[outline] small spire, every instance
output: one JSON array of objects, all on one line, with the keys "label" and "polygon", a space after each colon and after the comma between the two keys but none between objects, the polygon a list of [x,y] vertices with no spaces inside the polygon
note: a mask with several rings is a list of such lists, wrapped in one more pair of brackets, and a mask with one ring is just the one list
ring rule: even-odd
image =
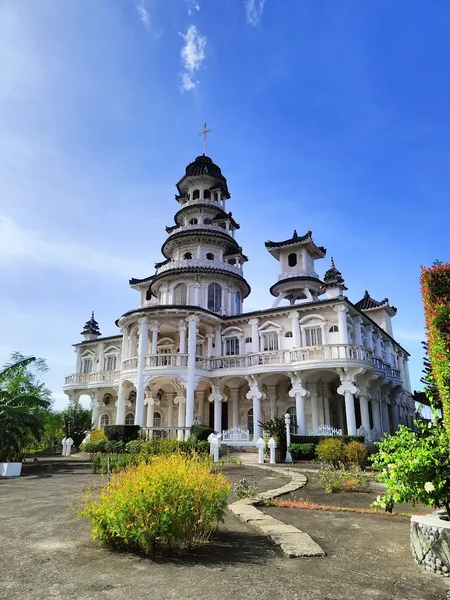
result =
[{"label": "small spire", "polygon": [[335,266],[334,259],[335,258],[331,257],[331,268],[333,269],[337,268]]},{"label": "small spire", "polygon": [[203,156],[205,156],[206,150],[207,135],[210,131],[211,133],[211,128],[207,128],[207,124],[205,120],[203,130],[198,134],[202,136],[203,136],[203,141],[202,145],[203,151]]},{"label": "small spire", "polygon": [[346,290],[347,289],[345,285],[344,279],[340,271],[336,268],[333,256],[331,259],[331,266],[326,272],[324,276],[324,289],[333,288],[338,288],[342,290]]},{"label": "small spire", "polygon": [[369,298],[370,296],[369,292],[366,290],[365,290],[364,294],[364,298]]},{"label": "small spire", "polygon": [[297,230],[295,229],[294,228],[293,237],[292,235],[293,239],[299,238],[298,237]]},{"label": "small spire", "polygon": [[94,311],[91,312],[91,317],[85,324],[81,333],[81,335],[85,335],[85,339],[94,339],[101,335],[98,322],[95,320]]}]

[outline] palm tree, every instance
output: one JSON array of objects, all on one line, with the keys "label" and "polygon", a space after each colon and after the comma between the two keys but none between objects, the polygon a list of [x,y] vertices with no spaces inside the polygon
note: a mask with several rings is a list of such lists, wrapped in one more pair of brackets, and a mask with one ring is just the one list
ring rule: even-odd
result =
[{"label": "palm tree", "polygon": [[43,384],[35,385],[27,375],[27,367],[36,360],[33,356],[17,361],[0,371],[0,462],[20,459],[24,445],[31,437],[38,441],[42,435],[44,424],[38,409],[46,409],[51,405],[46,396],[46,391]]}]

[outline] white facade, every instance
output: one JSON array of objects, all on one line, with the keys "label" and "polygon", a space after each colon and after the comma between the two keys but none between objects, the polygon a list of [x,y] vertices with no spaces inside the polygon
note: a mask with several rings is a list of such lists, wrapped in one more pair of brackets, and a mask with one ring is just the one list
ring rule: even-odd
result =
[{"label": "white facade", "polygon": [[325,256],[325,249],[314,244],[311,232],[280,242],[267,242],[266,247],[279,263],[279,278],[270,290],[275,299],[272,308],[252,313],[243,313],[243,302],[251,290],[243,275],[243,265],[247,260],[236,240],[238,225],[225,209],[229,194],[226,180],[211,159],[203,155],[187,166],[185,176],[177,183],[179,208],[162,249],[165,261],[155,264],[155,274],[142,280],[130,279],[130,286],[139,292],[139,306],[118,319],[120,334],[102,338],[93,314],[83,330],[84,341],[75,345],[77,357],[76,372],[66,377],[64,388],[70,402],[77,402],[82,393],[91,395],[94,427],[116,423],[135,423],[166,435],[176,434],[181,440],[194,422],[209,424],[218,432],[231,427],[249,428],[255,439],[261,434],[259,422],[290,411],[296,432],[303,435],[326,424],[350,434],[364,430],[367,439],[378,437],[384,431],[392,432],[401,423],[412,425],[414,414],[408,368],[408,354],[393,338],[391,318],[397,312],[387,301],[377,302],[366,293],[360,303],[352,304],[344,294],[345,285],[333,262],[321,281],[315,262]]}]

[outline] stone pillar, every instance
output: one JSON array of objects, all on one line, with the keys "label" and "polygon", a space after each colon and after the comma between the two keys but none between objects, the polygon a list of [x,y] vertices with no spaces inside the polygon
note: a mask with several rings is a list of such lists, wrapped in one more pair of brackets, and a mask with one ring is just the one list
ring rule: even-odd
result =
[{"label": "stone pillar", "polygon": [[324,416],[325,424],[331,426],[330,405],[330,388],[329,384],[323,384],[322,387],[323,399],[324,409]]},{"label": "stone pillar", "polygon": [[207,337],[207,357],[210,358],[213,354],[213,337],[214,337],[212,333],[208,333],[206,337]]},{"label": "stone pillar", "polygon": [[347,320],[347,307],[343,304],[339,304],[334,306],[333,310],[337,313],[338,318],[339,340],[339,344],[348,344],[349,340]]},{"label": "stone pillar", "polygon": [[301,346],[300,326],[299,323],[299,313],[296,311],[292,311],[289,313],[289,317],[291,320],[291,325],[293,337],[293,348],[300,348]]},{"label": "stone pillar", "polygon": [[391,343],[388,339],[385,343],[385,349],[386,359],[386,363],[390,365],[390,366],[394,366],[392,363],[392,354],[393,348]]},{"label": "stone pillar", "polygon": [[179,353],[182,354],[186,354],[186,325],[185,321],[182,319],[178,321],[179,327]]},{"label": "stone pillar", "polygon": [[354,343],[355,345],[362,346],[362,335],[361,328],[362,318],[358,316],[357,316],[353,318],[354,328]]},{"label": "stone pillar", "polygon": [[267,386],[267,398],[269,399],[270,407],[270,417],[272,420],[277,413],[277,397],[276,390],[277,390],[276,386]]},{"label": "stone pillar", "polygon": [[368,393],[366,389],[362,388],[359,395],[359,399],[361,418],[361,425],[366,431],[369,438],[370,432],[370,422],[368,400]]},{"label": "stone pillar", "polygon": [[117,406],[116,419],[116,424],[123,425],[125,422],[126,400],[126,389],[124,385],[121,385],[119,389],[118,398],[116,405]]},{"label": "stone pillar", "polygon": [[[168,403],[167,422],[167,426],[169,427],[173,427],[173,423],[174,401],[174,394],[172,393],[166,393],[166,398]],[[169,432],[169,437],[171,434],[171,432]]]},{"label": "stone pillar", "polygon": [[222,356],[222,346],[221,335],[221,331],[220,327],[216,327],[214,335],[215,335],[215,341],[214,356],[219,357],[217,356]]},{"label": "stone pillar", "polygon": [[222,408],[221,404],[222,400],[222,396],[220,392],[219,387],[216,383],[212,387],[212,391],[208,398],[211,403],[214,403],[214,430],[216,434],[220,434],[222,431]]},{"label": "stone pillar", "polygon": [[232,427],[235,428],[239,427],[239,388],[230,388],[230,398],[232,402]]},{"label": "stone pillar", "polygon": [[337,390],[338,394],[344,395],[346,416],[347,432],[348,435],[356,435],[356,419],[354,403],[354,395],[359,393],[359,391],[352,381],[344,380],[344,382],[341,378],[341,386],[339,386]]},{"label": "stone pillar", "polygon": [[295,398],[296,407],[297,429],[297,435],[306,435],[306,430],[305,407],[304,398],[310,395],[310,392],[304,388],[300,383],[294,383],[292,388],[289,392],[289,397]]},{"label": "stone pillar", "polygon": [[138,379],[136,388],[137,390],[136,396],[135,419],[135,425],[143,426],[144,389],[144,376],[143,372],[145,367],[145,363],[148,343],[148,321],[147,317],[142,317],[138,320],[139,324],[139,335],[138,358]]},{"label": "stone pillar", "polygon": [[76,373],[80,373],[81,371],[81,347],[79,346],[77,346],[75,350],[76,354]]},{"label": "stone pillar", "polygon": [[337,400],[338,424],[338,428],[342,430],[344,433],[345,429],[344,406],[344,404],[343,399],[339,398]]},{"label": "stone pillar", "polygon": [[178,414],[177,427],[179,428],[177,434],[178,440],[183,441],[184,439],[184,432],[183,428],[185,427],[185,406],[186,400],[182,395],[177,395],[174,400],[174,404],[178,405]]},{"label": "stone pillar", "polygon": [[122,340],[121,358],[122,362],[128,358],[129,356],[129,328],[125,325],[121,330],[123,335]]},{"label": "stone pillar", "polygon": [[[156,356],[157,352],[158,329],[158,322],[154,320],[151,324],[152,337],[151,346],[151,354]],[[156,363],[155,361],[155,365],[156,367]]]},{"label": "stone pillar", "polygon": [[186,400],[186,427],[191,427],[194,421],[194,410],[195,388],[196,351],[197,331],[197,325],[201,319],[196,315],[191,315],[187,317],[188,325],[188,354],[187,377]]},{"label": "stone pillar", "polygon": [[319,404],[317,390],[317,384],[311,382],[308,386],[310,393],[311,402],[312,418],[312,428],[314,431],[318,429],[319,425]]},{"label": "stone pillar", "polygon": [[388,402],[388,398],[386,397],[384,401],[381,403],[382,411],[382,424],[383,432],[390,434],[390,426],[389,415]]},{"label": "stone pillar", "polygon": [[375,393],[371,399],[371,403],[373,422],[374,428],[378,431],[381,436],[382,433],[382,428],[380,412],[381,408],[378,396],[378,393]]},{"label": "stone pillar", "polygon": [[98,359],[97,372],[101,372],[101,371],[105,370],[104,359],[104,344],[105,343],[101,342],[98,347]]},{"label": "stone pillar", "polygon": [[366,347],[373,351],[374,350],[373,337],[373,330],[372,326],[368,325],[370,326],[366,326]]},{"label": "stone pillar", "polygon": [[246,395],[246,399],[252,400],[253,406],[253,430],[254,428],[253,439],[256,440],[261,437],[262,431],[261,426],[258,424],[261,420],[261,402],[262,394],[259,390],[256,384],[251,384],[249,391]]},{"label": "stone pillar", "polygon": [[407,391],[411,393],[411,386],[409,370],[409,360],[407,356],[404,363],[405,381],[405,386]]},{"label": "stone pillar", "polygon": [[374,336],[374,355],[379,358],[382,358],[381,341],[381,336],[379,332],[377,332]]},{"label": "stone pillar", "polygon": [[257,354],[260,350],[259,344],[259,340],[258,319],[254,318],[250,319],[248,323],[251,327],[252,347],[252,352]]}]

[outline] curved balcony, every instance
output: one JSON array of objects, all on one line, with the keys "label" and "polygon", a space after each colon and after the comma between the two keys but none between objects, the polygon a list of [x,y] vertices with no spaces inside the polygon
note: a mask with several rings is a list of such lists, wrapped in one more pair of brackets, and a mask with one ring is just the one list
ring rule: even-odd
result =
[{"label": "curved balcony", "polygon": [[373,357],[373,361],[374,367],[375,372],[384,375],[386,378],[398,381],[401,381],[401,373],[399,369],[395,368],[388,364],[384,362],[381,358],[377,357]]},{"label": "curved balcony", "polygon": [[302,270],[297,270],[295,271],[285,272],[278,275],[278,281],[280,281],[292,278],[299,277],[310,277],[314,279],[319,279],[319,275],[315,272],[311,272]]},{"label": "curved balcony", "polygon": [[212,224],[196,223],[198,224],[192,224],[181,225],[171,232],[171,235],[181,232],[185,231],[189,231],[191,230],[195,232],[195,230],[202,229],[213,231],[217,231],[219,233],[224,234],[222,233],[229,234],[232,238],[232,230],[228,230],[225,228],[218,225]]},{"label": "curved balcony", "polygon": [[158,275],[167,271],[184,268],[184,269],[191,268],[204,268],[224,270],[239,276],[243,278],[243,271],[239,266],[233,265],[222,261],[202,259],[184,259],[182,260],[175,260],[163,265],[157,269],[156,274]]},{"label": "curved balcony", "polygon": [[120,379],[121,370],[116,370],[114,371],[103,371],[87,373],[77,373],[66,376],[64,386],[73,386],[80,385],[87,386],[90,384],[112,384]]}]

